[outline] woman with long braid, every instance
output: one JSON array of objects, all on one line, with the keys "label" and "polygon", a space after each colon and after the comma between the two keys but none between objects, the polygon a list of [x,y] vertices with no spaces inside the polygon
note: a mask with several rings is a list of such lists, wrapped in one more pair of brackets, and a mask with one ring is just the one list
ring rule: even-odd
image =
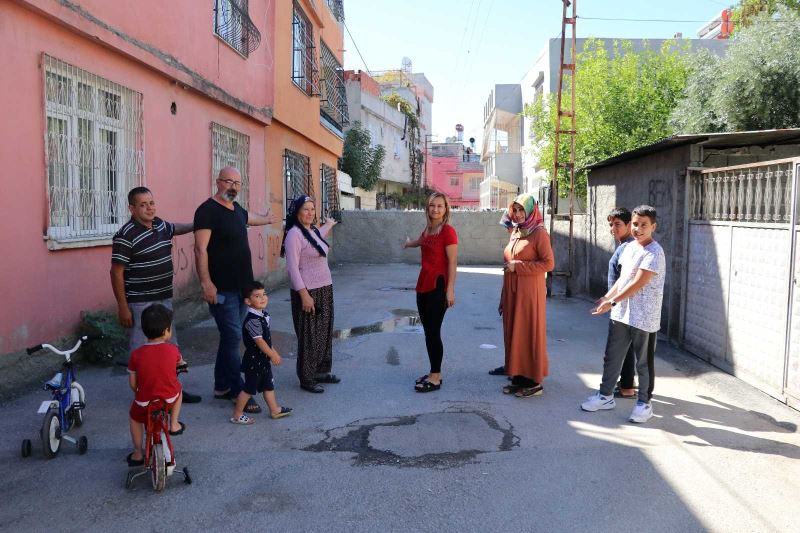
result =
[{"label": "woman with long braid", "polygon": [[294,200],[288,211],[280,256],[285,257],[291,288],[291,305],[294,328],[298,340],[297,357],[297,372],[301,388],[311,393],[322,393],[325,389],[319,383],[337,383],[341,380],[332,373],[332,345],[334,314],[334,305],[331,274],[329,269],[327,257],[330,246],[325,238],[336,223],[331,217],[320,227],[316,227],[316,216],[314,199],[308,196],[301,196]]}]

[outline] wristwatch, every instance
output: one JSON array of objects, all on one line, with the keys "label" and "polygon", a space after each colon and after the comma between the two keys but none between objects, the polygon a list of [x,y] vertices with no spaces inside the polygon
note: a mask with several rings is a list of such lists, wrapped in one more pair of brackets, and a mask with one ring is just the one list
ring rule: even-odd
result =
[{"label": "wristwatch", "polygon": [[610,303],[611,307],[613,307],[617,305],[617,302],[613,300],[611,300],[607,303]]}]

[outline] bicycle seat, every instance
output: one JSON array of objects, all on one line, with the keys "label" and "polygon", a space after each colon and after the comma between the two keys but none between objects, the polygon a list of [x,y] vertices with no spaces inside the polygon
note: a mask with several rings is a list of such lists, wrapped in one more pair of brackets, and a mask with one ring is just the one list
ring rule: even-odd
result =
[{"label": "bicycle seat", "polygon": [[63,379],[62,373],[58,373],[43,385],[46,390],[58,390],[62,388],[62,377]]}]

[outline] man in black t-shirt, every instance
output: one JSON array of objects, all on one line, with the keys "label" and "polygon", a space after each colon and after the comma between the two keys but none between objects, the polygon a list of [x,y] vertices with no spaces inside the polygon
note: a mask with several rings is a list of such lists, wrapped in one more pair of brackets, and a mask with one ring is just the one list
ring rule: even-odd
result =
[{"label": "man in black t-shirt", "polygon": [[[214,373],[215,377],[214,396],[218,399],[236,399],[243,385],[240,370],[240,355],[241,327],[247,311],[240,292],[253,281],[252,263],[246,227],[273,224],[277,220],[268,212],[264,215],[250,213],[234,201],[242,185],[240,173],[234,167],[226,167],[221,170],[216,181],[217,193],[197,208],[194,219],[196,267],[202,290],[203,296],[218,327],[220,338]],[[260,407],[252,399],[245,410],[250,413],[260,412]]]}]

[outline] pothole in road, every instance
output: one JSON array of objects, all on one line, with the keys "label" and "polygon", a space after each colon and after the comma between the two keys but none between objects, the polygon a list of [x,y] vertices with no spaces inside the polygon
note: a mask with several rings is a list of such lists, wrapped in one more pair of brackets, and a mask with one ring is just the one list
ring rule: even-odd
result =
[{"label": "pothole in road", "polygon": [[436,469],[446,469],[460,466],[474,461],[479,454],[508,451],[519,446],[520,439],[515,435],[513,426],[506,422],[501,423],[484,411],[454,409],[441,412],[391,418],[358,420],[343,427],[326,431],[326,437],[318,443],[302,449],[311,452],[335,452],[356,453],[355,465],[384,465]]}]

